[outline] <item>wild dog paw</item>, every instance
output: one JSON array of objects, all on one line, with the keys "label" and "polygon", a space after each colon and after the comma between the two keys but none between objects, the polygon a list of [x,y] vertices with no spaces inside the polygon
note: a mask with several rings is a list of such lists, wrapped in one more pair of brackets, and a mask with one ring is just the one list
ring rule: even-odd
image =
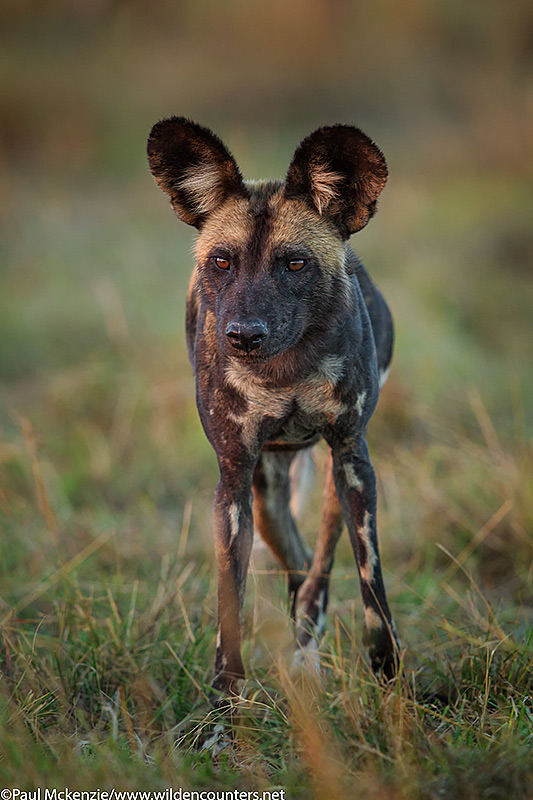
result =
[{"label": "wild dog paw", "polygon": [[319,642],[314,636],[310,636],[306,644],[297,644],[293,655],[291,672],[294,674],[305,672],[316,677],[320,677],[321,673]]},{"label": "wild dog paw", "polygon": [[369,616],[367,608],[365,612],[365,623],[363,631],[363,642],[368,651],[374,673],[382,675],[389,680],[395,677],[398,671],[400,646],[393,622],[388,623],[384,621],[374,612]]},{"label": "wild dog paw", "polygon": [[230,728],[222,722],[218,722],[203,733],[199,741],[199,749],[202,751],[209,751],[214,758],[231,747],[233,742],[233,736]]}]

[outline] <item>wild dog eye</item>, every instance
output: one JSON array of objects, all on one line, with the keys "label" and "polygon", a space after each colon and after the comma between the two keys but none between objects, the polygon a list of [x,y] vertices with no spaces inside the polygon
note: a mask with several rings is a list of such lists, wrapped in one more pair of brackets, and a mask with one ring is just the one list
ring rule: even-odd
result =
[{"label": "wild dog eye", "polygon": [[287,267],[289,271],[296,272],[302,270],[307,263],[305,259],[296,259],[289,261]]},{"label": "wild dog eye", "polygon": [[230,263],[229,259],[227,259],[220,257],[216,257],[213,259],[215,264],[219,269],[224,270],[228,270],[230,267]]}]

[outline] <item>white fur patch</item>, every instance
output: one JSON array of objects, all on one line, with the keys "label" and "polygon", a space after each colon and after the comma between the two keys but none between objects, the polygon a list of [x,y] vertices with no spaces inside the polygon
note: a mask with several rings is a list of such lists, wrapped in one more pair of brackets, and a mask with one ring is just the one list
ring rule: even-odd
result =
[{"label": "white fur patch", "polygon": [[387,380],[388,377],[390,372],[390,367],[387,367],[386,369],[379,373],[379,385],[380,389],[381,389]]},{"label": "white fur patch", "polygon": [[230,541],[232,541],[238,533],[239,527],[239,507],[236,502],[230,505],[228,512],[230,523]]},{"label": "white fur patch", "polygon": [[196,211],[202,214],[206,214],[212,211],[219,206],[223,199],[222,188],[219,175],[216,169],[208,161],[188,168],[181,182],[181,188],[188,192],[195,206]]},{"label": "white fur patch", "polygon": [[367,391],[362,391],[358,396],[356,402],[356,411],[357,409],[359,415],[361,416],[363,412],[363,410],[367,395]]},{"label": "white fur patch", "polygon": [[340,356],[326,356],[320,364],[317,370],[317,376],[335,387],[337,385],[344,371],[344,358]]},{"label": "white fur patch", "polygon": [[318,163],[310,168],[311,190],[313,200],[320,215],[337,196],[337,185],[342,179],[341,175],[329,169],[325,163]]},{"label": "white fur patch", "polygon": [[359,492],[363,491],[364,487],[362,480],[358,477],[352,464],[350,463],[345,463],[343,466],[347,482],[350,487],[355,489]]},{"label": "white fur patch", "polygon": [[365,510],[363,525],[357,528],[357,535],[365,546],[367,558],[364,566],[360,568],[360,573],[362,578],[369,583],[372,582],[374,574],[374,568],[377,561],[377,554],[370,538],[370,526],[371,516],[369,512]]},{"label": "white fur patch", "polygon": [[208,751],[213,755],[217,755],[222,751],[230,746],[231,740],[222,723],[217,723],[213,728],[209,737],[203,742],[201,749],[203,751]]}]

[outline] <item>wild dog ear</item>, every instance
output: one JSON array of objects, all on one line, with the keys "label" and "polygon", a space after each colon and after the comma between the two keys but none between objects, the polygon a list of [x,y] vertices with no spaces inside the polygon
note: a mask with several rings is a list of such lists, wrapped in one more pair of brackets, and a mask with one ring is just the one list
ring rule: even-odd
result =
[{"label": "wild dog ear", "polygon": [[208,129],[181,117],[173,117],[154,124],[148,139],[147,150],[150,169],[159,187],[170,196],[172,205],[178,216],[188,224],[201,228],[208,215],[230,196],[247,196],[246,190],[236,162],[220,139]]},{"label": "wild dog ear", "polygon": [[372,140],[356,127],[344,125],[336,125],[318,129],[302,141],[296,151],[288,171],[284,193],[287,198],[303,198],[321,214],[330,218],[335,222],[344,238],[363,228],[375,212],[378,197],[386,182],[388,173],[386,162],[382,153]]}]

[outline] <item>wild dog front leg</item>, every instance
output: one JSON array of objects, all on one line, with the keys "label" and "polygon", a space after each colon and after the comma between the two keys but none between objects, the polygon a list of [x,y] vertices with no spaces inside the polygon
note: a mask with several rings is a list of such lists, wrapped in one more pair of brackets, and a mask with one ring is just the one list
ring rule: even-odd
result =
[{"label": "wild dog front leg", "polygon": [[226,695],[238,694],[238,682],[246,676],[241,656],[241,617],[247,573],[253,538],[253,529],[251,495],[252,470],[242,470],[241,475],[221,469],[221,479],[215,492],[214,521],[215,550],[218,576],[218,628],[213,689]]},{"label": "wild dog front leg", "polygon": [[364,643],[368,648],[372,666],[375,672],[382,671],[387,678],[393,677],[397,670],[398,643],[384,587],[378,547],[376,524],[376,482],[365,439],[361,435],[354,440],[347,441],[333,450],[333,469],[336,487],[348,528],[352,546],[358,567],[364,610]]}]

